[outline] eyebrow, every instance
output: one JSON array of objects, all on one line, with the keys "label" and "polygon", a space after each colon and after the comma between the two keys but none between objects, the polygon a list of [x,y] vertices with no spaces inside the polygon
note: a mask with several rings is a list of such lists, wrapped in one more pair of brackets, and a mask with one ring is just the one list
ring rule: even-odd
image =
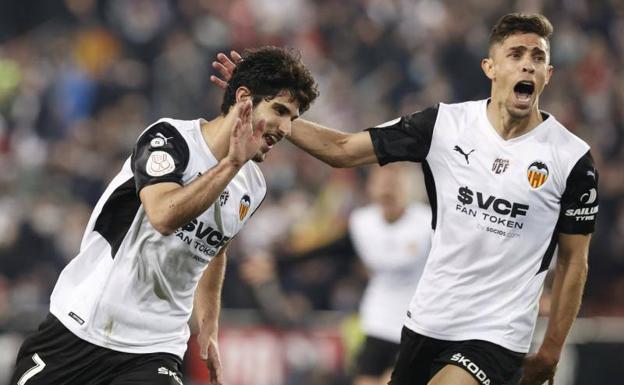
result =
[{"label": "eyebrow", "polygon": [[[512,52],[524,52],[528,50],[527,46],[521,45],[519,46],[514,46],[509,48],[508,50]],[[538,47],[533,47],[531,50],[533,54],[546,54],[546,51]]]}]

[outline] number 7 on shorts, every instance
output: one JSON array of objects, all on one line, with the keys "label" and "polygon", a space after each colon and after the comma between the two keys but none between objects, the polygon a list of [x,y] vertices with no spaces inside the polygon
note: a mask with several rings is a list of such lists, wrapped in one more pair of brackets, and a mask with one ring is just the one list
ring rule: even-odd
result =
[{"label": "number 7 on shorts", "polygon": [[42,359],[41,359],[37,353],[32,356],[32,360],[35,362],[35,366],[26,371],[18,381],[17,385],[25,385],[29,379],[36,375],[42,371],[43,371],[46,365]]}]

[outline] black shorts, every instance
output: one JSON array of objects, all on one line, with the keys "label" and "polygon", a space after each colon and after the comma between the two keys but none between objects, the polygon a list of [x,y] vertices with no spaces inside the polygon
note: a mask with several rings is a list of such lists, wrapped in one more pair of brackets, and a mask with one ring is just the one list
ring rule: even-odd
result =
[{"label": "black shorts", "polygon": [[27,338],[22,345],[17,357],[16,366],[9,384],[14,385],[182,385],[181,362],[179,357],[166,353],[135,354],[119,352],[97,346],[79,338],[62,325],[57,318],[49,314],[36,333]]},{"label": "black shorts", "polygon": [[356,374],[364,376],[372,376],[379,377],[386,371],[393,368],[399,349],[399,344],[374,337],[367,336],[362,348],[357,359]]},{"label": "black shorts", "polygon": [[512,351],[490,342],[481,340],[445,341],[423,336],[403,326],[399,355],[389,385],[426,385],[433,376],[446,365],[453,365],[461,367],[473,376],[480,385],[499,385],[507,383],[522,365],[525,354]]}]

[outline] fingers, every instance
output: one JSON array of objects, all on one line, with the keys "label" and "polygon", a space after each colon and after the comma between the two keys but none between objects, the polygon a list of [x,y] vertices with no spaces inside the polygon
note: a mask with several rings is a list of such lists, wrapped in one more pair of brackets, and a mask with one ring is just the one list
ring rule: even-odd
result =
[{"label": "fingers", "polygon": [[227,89],[228,83],[232,76],[232,74],[237,65],[243,60],[241,55],[236,51],[232,50],[230,53],[231,59],[226,55],[222,53],[217,53],[217,61],[212,61],[212,66],[219,72],[223,79],[220,78],[214,75],[210,75],[210,81],[217,86],[222,89]]},{"label": "fingers", "polygon": [[212,385],[222,385],[222,370],[219,356],[217,348],[213,343],[205,347],[207,348],[201,353],[206,355],[206,358],[202,357],[210,373],[210,377],[209,382]]},{"label": "fingers", "polygon": [[260,141],[265,131],[266,123],[267,122],[263,119],[259,121],[258,121],[257,125],[254,128],[254,130],[253,135],[255,140]]},{"label": "fingers", "polygon": [[251,118],[252,104],[251,100],[245,100],[240,103],[240,106],[239,117],[241,120],[243,126],[245,126],[251,123]]},{"label": "fingers", "polygon": [[242,122],[240,118],[237,118],[235,124],[234,128],[232,131],[232,135],[234,138],[238,138],[241,137],[242,133],[242,126],[243,126]]},{"label": "fingers", "polygon": [[237,51],[233,50],[230,53],[231,58],[233,59],[234,63],[238,64],[243,60],[242,57]]},{"label": "fingers", "polygon": [[224,90],[227,89],[228,85],[228,84],[226,81],[222,80],[216,76],[212,75],[210,77],[210,81],[218,87]]},{"label": "fingers", "polygon": [[230,69],[227,66],[222,63],[217,61],[213,61],[212,64],[213,68],[217,70],[221,75],[224,79],[225,81],[229,81],[231,77],[234,68]]},{"label": "fingers", "polygon": [[[222,53],[218,53],[220,54],[217,54],[217,59],[231,75],[236,66],[235,62],[231,60],[228,56]],[[240,59],[240,55],[237,54],[237,55]],[[234,52],[236,51],[231,51]]]}]

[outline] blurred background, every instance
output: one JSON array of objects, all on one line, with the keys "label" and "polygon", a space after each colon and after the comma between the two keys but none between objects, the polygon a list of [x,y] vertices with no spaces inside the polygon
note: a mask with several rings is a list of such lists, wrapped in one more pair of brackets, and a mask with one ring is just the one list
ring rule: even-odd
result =
[{"label": "blurred background", "polygon": [[[61,269],[76,254],[91,208],[129,154],[140,131],[162,116],[180,119],[213,118],[219,112],[222,91],[209,83],[215,53],[269,44],[297,48],[318,82],[321,96],[304,117],[345,131],[357,131],[434,104],[484,98],[489,94],[489,83],[479,68],[480,59],[486,55],[489,27],[502,15],[512,11],[543,12],[556,28],[551,44],[555,73],[541,100],[541,107],[590,144],[600,173],[601,209],[590,252],[590,270],[584,301],[558,385],[621,384],[624,364],[624,302],[624,0],[228,0],[0,0],[0,384],[5,384],[22,337],[33,331],[48,311],[49,294]],[[358,305],[368,277],[356,257],[335,251],[299,262],[297,257],[342,238],[346,232],[349,212],[368,202],[364,186],[368,169],[334,170],[283,142],[262,163],[269,189],[266,201],[232,246],[223,295],[221,354],[228,385],[349,384],[360,337],[357,320]],[[191,340],[185,364],[185,385],[203,384],[206,376]],[[423,199],[419,166],[413,164],[413,199]]]}]

